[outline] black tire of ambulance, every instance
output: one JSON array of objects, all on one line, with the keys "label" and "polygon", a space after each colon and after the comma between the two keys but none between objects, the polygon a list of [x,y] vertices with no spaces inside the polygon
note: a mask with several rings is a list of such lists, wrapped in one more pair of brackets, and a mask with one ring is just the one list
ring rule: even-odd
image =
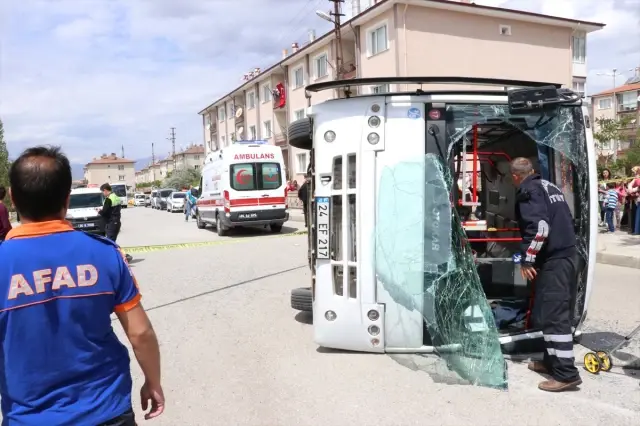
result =
[{"label": "black tire of ambulance", "polygon": [[311,130],[312,132],[311,118],[304,118],[299,120],[295,121],[289,125],[288,133],[289,135],[289,144],[294,147],[301,149],[308,150],[312,150],[312,137]]},{"label": "black tire of ambulance", "polygon": [[270,228],[271,232],[276,233],[277,233],[281,232],[283,225],[281,224],[270,224]]},{"label": "black tire of ambulance", "polygon": [[312,298],[311,287],[307,288],[299,288],[291,290],[291,307],[297,310],[307,312],[312,312]]},{"label": "black tire of ambulance", "polygon": [[199,211],[198,213],[197,211],[196,218],[196,224],[198,229],[205,229],[206,227],[206,223],[201,220]]},{"label": "black tire of ambulance", "polygon": [[227,235],[227,230],[225,230],[222,224],[221,220],[219,216],[217,216],[216,219],[216,227],[217,235],[222,237]]}]

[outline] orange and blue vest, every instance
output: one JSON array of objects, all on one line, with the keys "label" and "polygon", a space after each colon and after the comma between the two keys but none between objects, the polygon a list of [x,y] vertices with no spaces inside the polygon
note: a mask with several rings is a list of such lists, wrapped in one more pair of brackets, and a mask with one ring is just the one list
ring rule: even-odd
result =
[{"label": "orange and blue vest", "polygon": [[0,391],[3,425],[97,425],[119,416],[131,408],[132,383],[128,350],[118,339],[112,327],[111,313],[129,311],[139,304],[141,296],[135,279],[118,246],[109,240],[74,230],[68,222],[61,220],[26,224],[13,229],[0,245],[0,330],[2,341]]}]

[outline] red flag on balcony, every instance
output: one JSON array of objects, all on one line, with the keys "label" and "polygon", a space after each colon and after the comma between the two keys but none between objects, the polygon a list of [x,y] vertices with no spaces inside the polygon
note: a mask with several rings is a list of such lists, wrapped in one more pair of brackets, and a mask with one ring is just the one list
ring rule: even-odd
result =
[{"label": "red flag on balcony", "polygon": [[286,97],[285,88],[283,84],[282,83],[278,83],[275,90],[277,93],[275,101],[276,101],[276,108],[284,108],[286,104]]}]

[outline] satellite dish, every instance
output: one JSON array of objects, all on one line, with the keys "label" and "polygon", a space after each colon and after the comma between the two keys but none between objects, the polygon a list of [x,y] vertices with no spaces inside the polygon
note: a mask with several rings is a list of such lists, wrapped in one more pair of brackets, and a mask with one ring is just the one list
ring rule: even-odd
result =
[{"label": "satellite dish", "polygon": [[240,126],[242,127],[240,127],[237,129],[237,133],[238,135],[242,135],[244,130],[244,127]]},{"label": "satellite dish", "polygon": [[235,116],[236,118],[240,118],[242,116],[243,110],[241,107],[239,107],[236,109]]}]

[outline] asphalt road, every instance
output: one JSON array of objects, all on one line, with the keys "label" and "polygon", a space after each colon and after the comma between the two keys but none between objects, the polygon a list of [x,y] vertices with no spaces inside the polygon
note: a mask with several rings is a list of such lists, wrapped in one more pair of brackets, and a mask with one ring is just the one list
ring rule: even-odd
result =
[{"label": "asphalt road", "polygon": [[[193,222],[185,223],[182,215],[131,207],[123,213],[123,230],[119,242],[124,246],[221,240],[220,244],[209,247],[176,249],[136,254],[132,266],[143,291],[143,301],[161,341],[164,386],[167,398],[167,411],[153,425],[266,425],[439,425],[583,425],[587,424],[640,425],[640,371],[615,367],[613,371],[594,376],[584,371],[581,391],[558,394],[543,393],[536,386],[541,377],[527,370],[525,363],[509,362],[509,391],[502,391],[442,382],[437,374],[442,364],[436,359],[332,352],[320,349],[313,343],[310,319],[289,307],[289,293],[292,288],[307,285],[309,277],[306,261],[306,236],[276,236],[261,230],[242,232],[235,236],[220,238],[211,230],[198,230]],[[640,321],[640,287],[637,270],[599,264],[596,274],[597,286],[589,312],[584,344],[609,333],[628,334]],[[625,351],[627,362],[638,362],[640,345],[635,341]],[[133,362],[136,389],[142,384],[139,367]],[[579,363],[585,349],[577,346]],[[140,414],[137,396],[133,401]],[[406,366],[421,365],[417,370]]]}]

